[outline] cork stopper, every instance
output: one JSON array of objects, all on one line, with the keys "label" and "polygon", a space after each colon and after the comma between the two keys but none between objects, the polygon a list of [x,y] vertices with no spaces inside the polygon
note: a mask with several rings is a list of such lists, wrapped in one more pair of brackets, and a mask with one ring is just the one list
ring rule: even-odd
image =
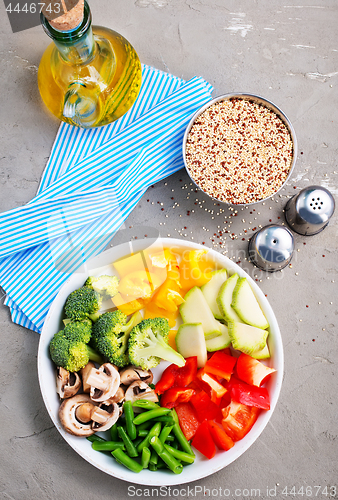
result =
[{"label": "cork stopper", "polygon": [[[84,0],[73,1],[71,2],[68,0],[66,5],[65,0],[61,0],[62,6],[64,11],[63,15],[48,21],[54,29],[61,31],[68,31],[76,28],[82,22],[84,13]],[[67,8],[68,4],[68,10]]]}]

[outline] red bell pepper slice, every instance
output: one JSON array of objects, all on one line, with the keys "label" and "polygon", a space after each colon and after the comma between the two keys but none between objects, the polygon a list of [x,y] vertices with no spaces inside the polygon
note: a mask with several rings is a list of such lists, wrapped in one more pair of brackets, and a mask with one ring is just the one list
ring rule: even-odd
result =
[{"label": "red bell pepper slice", "polygon": [[230,381],[231,374],[233,373],[234,367],[236,363],[236,358],[225,353],[226,352],[218,351],[213,354],[213,355],[206,363],[204,369],[207,372]]},{"label": "red bell pepper slice", "polygon": [[222,425],[226,433],[230,436],[233,441],[238,441],[242,439],[250,430],[254,424],[257,419],[260,410],[255,407],[250,407],[246,405],[236,402],[232,400],[229,406],[223,409],[222,410],[223,418]]},{"label": "red bell pepper slice", "polygon": [[230,347],[226,347],[228,348],[225,348],[217,352],[222,352],[226,354],[231,355],[231,351]]},{"label": "red bell pepper slice", "polygon": [[[231,355],[231,350],[228,346],[228,348],[225,348],[218,351],[216,352],[222,352],[226,354]],[[207,355],[207,359],[209,359],[216,353],[214,352],[209,352],[208,350]]]},{"label": "red bell pepper slice", "polygon": [[231,398],[230,391],[227,391],[223,397],[221,399],[219,403],[219,406],[221,409],[224,408],[230,404],[231,400]]},{"label": "red bell pepper slice", "polygon": [[268,367],[261,362],[242,352],[237,361],[236,371],[239,378],[245,382],[249,384],[254,385],[258,387],[262,385],[272,373],[276,371],[275,369]]},{"label": "red bell pepper slice", "polygon": [[234,446],[234,442],[218,424],[213,421],[209,420],[208,423],[209,429],[214,442],[219,449],[227,451],[228,450]]},{"label": "red bell pepper slice", "polygon": [[[220,397],[218,395],[216,390],[215,390],[207,383],[199,378],[199,376],[198,376],[189,384],[189,388],[193,389],[198,393],[202,391],[203,391],[210,397],[211,401],[219,406],[220,406],[224,396]],[[226,406],[230,402],[230,398],[228,402],[228,403],[222,405],[222,407]],[[225,388],[224,387],[225,391],[224,390],[225,394],[227,393],[227,389]]]},{"label": "red bell pepper slice", "polygon": [[192,441],[192,445],[205,456],[209,459],[213,458],[216,452],[215,444],[210,433],[207,421],[204,421],[198,428],[194,437]]},{"label": "red bell pepper slice", "polygon": [[207,386],[207,390],[211,392],[211,398],[213,401],[213,397],[221,398],[227,391],[227,389],[220,383],[218,381],[215,376],[211,374],[206,372],[204,368],[201,368],[197,373],[197,379],[202,382],[203,386]]},{"label": "red bell pepper slice", "polygon": [[169,365],[163,372],[161,378],[155,386],[155,392],[158,394],[162,394],[169,389],[174,386],[182,387],[187,386],[195,379],[197,371],[197,356],[193,356],[186,359],[185,365],[183,367],[179,367],[174,364]]},{"label": "red bell pepper slice", "polygon": [[195,379],[197,372],[197,356],[193,356],[185,359],[185,365],[179,368],[178,368],[175,381],[175,385],[182,387],[183,386],[187,386]]},{"label": "red bell pepper slice", "polygon": [[161,398],[160,403],[162,407],[173,408],[179,404],[179,403],[188,402],[195,393],[196,392],[192,389],[184,387],[173,387],[164,392]]},{"label": "red bell pepper slice", "polygon": [[195,409],[199,420],[202,422],[205,420],[214,420],[221,421],[222,415],[221,411],[217,404],[211,401],[211,399],[206,392],[203,390],[193,396],[190,400],[191,403]]},{"label": "red bell pepper slice", "polygon": [[188,387],[193,389],[197,392],[195,393],[202,391],[200,390],[204,390],[202,386],[201,387],[201,383],[196,377],[189,385]]},{"label": "red bell pepper slice", "polygon": [[175,408],[179,420],[179,424],[181,429],[187,440],[189,440],[193,438],[200,424],[195,411],[193,407],[192,407],[190,403],[179,403]]},{"label": "red bell pepper slice", "polygon": [[248,406],[252,406],[266,410],[270,410],[270,401],[269,394],[266,388],[262,387],[257,387],[246,383],[234,377],[232,377],[226,388],[230,391],[231,397],[234,401],[244,404]]},{"label": "red bell pepper slice", "polygon": [[174,385],[175,381],[176,374],[179,367],[174,364],[170,364],[163,372],[161,378],[156,384],[155,387],[155,392],[158,394],[162,394],[169,389]]},{"label": "red bell pepper slice", "polygon": [[222,397],[218,397],[216,391],[212,389],[211,388],[210,395],[211,401],[217,405],[218,406],[220,406],[222,399]]}]

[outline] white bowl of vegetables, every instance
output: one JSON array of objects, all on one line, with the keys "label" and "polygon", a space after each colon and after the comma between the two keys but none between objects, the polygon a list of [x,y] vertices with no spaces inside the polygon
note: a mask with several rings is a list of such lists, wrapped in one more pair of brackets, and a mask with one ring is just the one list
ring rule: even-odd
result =
[{"label": "white bowl of vegetables", "polygon": [[[105,252],[88,262],[85,268],[70,276],[55,299],[48,313],[41,335],[38,356],[38,370],[41,392],[51,419],[67,443],[87,461],[107,474],[132,483],[157,486],[181,484],[197,480],[221,470],[242,455],[257,439],[267,424],[277,403],[283,378],[283,349],[280,331],[270,304],[255,282],[237,265],[222,255],[197,244],[168,238],[154,240],[146,239],[120,245]],[[160,401],[145,408],[143,402],[133,407],[136,431],[147,418],[142,414],[161,407],[161,415],[171,417],[175,411],[175,423],[177,432],[177,422],[189,441],[188,447],[180,442],[172,421],[160,422],[162,437],[170,436],[159,445],[160,434],[146,443],[153,457],[160,448],[176,460],[171,468],[159,454],[159,467],[150,467],[145,452],[142,458],[142,450],[131,459],[146,466],[129,468],[123,462],[123,456],[109,451],[96,451],[89,439],[72,435],[61,424],[59,415],[60,397],[56,390],[56,366],[50,355],[50,344],[55,334],[65,327],[65,303],[72,292],[83,287],[89,276],[99,277],[104,275],[117,276],[119,280],[118,294],[112,298],[105,296],[97,316],[117,310],[125,311],[130,319],[136,308],[143,318],[164,317],[170,323],[169,342],[173,354],[160,353],[168,358],[152,366],[153,382]],[[198,371],[193,381],[178,377],[181,392],[177,390],[177,382],[161,384],[164,370],[169,371],[173,362],[183,366],[186,359],[195,359]],[[134,281],[123,279],[137,267],[138,257],[128,260],[131,255],[140,257],[149,280],[146,291],[129,292]],[[93,436],[110,441],[110,430],[98,431]],[[167,249],[175,257],[178,268],[169,263]],[[114,424],[127,430],[124,416]],[[168,285],[167,277],[179,283],[177,287]],[[175,450],[192,455],[184,460]],[[193,422],[189,430],[186,424],[191,413]],[[203,407],[211,407],[215,412],[203,413]],[[128,456],[128,449],[121,443],[121,450]],[[150,420],[149,429],[159,422]],[[135,437],[136,448],[140,446],[140,440]],[[166,292],[169,302],[163,303]],[[103,357],[104,363],[114,361]]]}]

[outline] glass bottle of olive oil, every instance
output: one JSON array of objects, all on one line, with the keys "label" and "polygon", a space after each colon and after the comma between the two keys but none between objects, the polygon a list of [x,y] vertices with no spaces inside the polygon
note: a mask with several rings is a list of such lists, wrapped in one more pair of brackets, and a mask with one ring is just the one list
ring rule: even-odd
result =
[{"label": "glass bottle of olive oil", "polygon": [[135,51],[128,41],[121,35],[107,28],[91,26],[91,13],[88,5],[85,0],[84,5],[82,22],[74,29],[66,31],[55,29],[42,13],[41,20],[44,30],[52,39],[54,43],[50,44],[43,55],[38,69],[38,83],[41,96],[47,107],[59,119],[76,126],[87,128],[105,125],[119,118],[130,109],[137,97],[140,89],[142,77],[141,66],[139,59]]}]

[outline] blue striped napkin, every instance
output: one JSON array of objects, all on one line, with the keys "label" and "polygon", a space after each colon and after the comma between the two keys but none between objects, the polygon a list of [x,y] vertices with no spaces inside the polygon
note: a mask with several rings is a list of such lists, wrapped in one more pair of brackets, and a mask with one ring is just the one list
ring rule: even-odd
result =
[{"label": "blue striped napkin", "polygon": [[40,333],[49,308],[63,283],[87,260],[103,251],[115,233],[121,226],[149,186],[183,168],[182,140],[186,126],[196,110],[211,99],[212,86],[201,78],[193,78],[187,82],[173,76],[143,65],[143,81],[139,96],[133,107],[120,120],[104,127],[87,130],[61,124],[39,187],[36,197],[26,205],[0,214],[0,224],[2,239],[0,246],[0,284],[6,292],[5,303],[10,309],[13,322]]}]

